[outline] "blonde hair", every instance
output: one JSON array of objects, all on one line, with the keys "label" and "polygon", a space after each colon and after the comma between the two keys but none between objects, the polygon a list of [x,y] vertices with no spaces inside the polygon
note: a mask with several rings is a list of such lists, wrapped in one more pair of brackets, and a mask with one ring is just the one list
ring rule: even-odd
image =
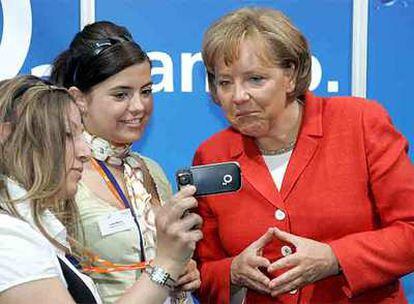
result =
[{"label": "blonde hair", "polygon": [[232,64],[234,60],[238,59],[239,47],[241,42],[246,39],[252,39],[257,44],[261,59],[265,62],[271,65],[286,69],[292,69],[293,73],[292,76],[295,83],[295,90],[288,96],[292,99],[297,98],[303,99],[303,95],[310,85],[311,75],[311,55],[309,47],[305,37],[290,21],[284,14],[274,9],[249,7],[236,10],[224,16],[217,21],[208,29],[204,35],[202,46],[202,57],[207,70],[209,86],[213,98],[217,101],[214,69],[217,63],[222,59],[226,65]]},{"label": "blonde hair", "polygon": [[17,200],[11,200],[4,182],[0,186],[0,192],[4,205],[13,215],[22,218],[14,207],[15,203],[30,199],[33,218],[40,231],[53,243],[59,248],[66,249],[49,235],[41,223],[40,216],[46,208],[54,212],[68,229],[69,234],[75,234],[76,207],[71,199],[62,200],[58,196],[65,184],[66,172],[65,164],[66,142],[66,135],[70,126],[67,120],[69,106],[74,100],[66,89],[48,85],[40,79],[33,76],[19,76],[0,84],[0,123],[10,123],[10,133],[1,141],[0,169],[3,176],[10,177],[18,183],[28,192],[26,196]]}]

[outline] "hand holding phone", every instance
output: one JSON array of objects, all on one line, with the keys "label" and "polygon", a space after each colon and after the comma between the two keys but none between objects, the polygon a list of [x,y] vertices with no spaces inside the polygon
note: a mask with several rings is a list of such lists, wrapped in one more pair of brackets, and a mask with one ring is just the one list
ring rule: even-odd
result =
[{"label": "hand holding phone", "polygon": [[176,172],[176,178],[178,189],[186,185],[190,184],[195,186],[197,190],[195,194],[197,196],[215,194],[237,191],[241,188],[241,172],[239,164],[236,162],[224,162],[222,163],[217,163],[197,166],[193,166],[187,169],[181,169]]}]

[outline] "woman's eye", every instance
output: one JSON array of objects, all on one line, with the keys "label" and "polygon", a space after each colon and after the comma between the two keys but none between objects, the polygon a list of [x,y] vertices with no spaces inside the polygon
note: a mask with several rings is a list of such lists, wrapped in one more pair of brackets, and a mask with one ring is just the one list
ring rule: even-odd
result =
[{"label": "woman's eye", "polygon": [[142,90],[141,93],[142,95],[146,96],[150,96],[152,93],[152,88],[146,88]]},{"label": "woman's eye", "polygon": [[264,79],[264,77],[257,75],[253,75],[255,76],[252,76],[248,79],[252,82],[255,83],[259,83],[263,81]]},{"label": "woman's eye", "polygon": [[126,92],[120,92],[116,93],[112,96],[116,97],[114,98],[120,101],[127,99],[129,96],[130,95]]},{"label": "woman's eye", "polygon": [[230,83],[230,81],[228,80],[218,80],[218,86],[223,87],[228,86]]}]

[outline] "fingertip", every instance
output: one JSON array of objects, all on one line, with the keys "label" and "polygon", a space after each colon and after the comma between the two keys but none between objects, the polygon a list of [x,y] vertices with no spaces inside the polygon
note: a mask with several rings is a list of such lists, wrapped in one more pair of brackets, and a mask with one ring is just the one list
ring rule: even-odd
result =
[{"label": "fingertip", "polygon": [[270,281],[268,285],[270,289],[274,288],[277,284],[276,285],[275,279],[274,279]]},{"label": "fingertip", "polygon": [[187,185],[184,187],[188,190],[185,190],[190,194],[192,195],[193,194],[196,192],[196,187],[193,185]]},{"label": "fingertip", "polygon": [[272,228],[274,229],[273,231],[273,235],[278,238],[284,240],[290,239],[290,234],[286,231],[280,229],[276,227]]},{"label": "fingertip", "polygon": [[279,233],[283,230],[278,229],[280,228],[274,227],[272,229],[274,233]]},{"label": "fingertip", "polygon": [[186,185],[182,187],[181,187],[177,193],[175,194],[175,198],[178,199],[186,198],[190,196],[194,196],[196,190],[195,186],[191,185]]},{"label": "fingertip", "polygon": [[267,267],[271,264],[270,261],[266,258],[262,256],[257,256],[257,266],[260,267]]},{"label": "fingertip", "polygon": [[283,268],[282,263],[281,265],[280,260],[277,261],[273,263],[268,266],[267,271],[270,273],[277,271],[279,269]]},{"label": "fingertip", "polygon": [[269,265],[266,270],[268,271],[266,272],[272,273],[273,271],[273,267],[270,265]]},{"label": "fingertip", "polygon": [[265,259],[263,267],[268,267],[272,264],[271,263],[268,259],[264,258]]}]

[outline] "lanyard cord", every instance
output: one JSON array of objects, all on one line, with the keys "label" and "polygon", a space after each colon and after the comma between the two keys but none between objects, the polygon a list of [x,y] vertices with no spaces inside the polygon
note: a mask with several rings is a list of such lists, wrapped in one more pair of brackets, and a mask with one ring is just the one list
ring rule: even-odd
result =
[{"label": "lanyard cord", "polygon": [[108,168],[103,161],[97,160],[92,157],[92,163],[106,183],[107,186],[114,195],[119,201],[123,203],[123,207],[129,209],[132,214],[135,223],[137,227],[140,239],[140,244],[141,262],[146,260],[144,248],[143,237],[141,229],[136,216],[134,208],[132,208],[129,202],[120,186],[111,172]]},{"label": "lanyard cord", "polygon": [[115,187],[113,185],[110,180],[96,160],[92,158],[91,161],[92,164],[94,168],[101,176],[105,182],[108,188],[116,199],[117,206],[121,209],[125,209],[125,206]]},{"label": "lanyard cord", "polygon": [[104,259],[90,250],[86,248],[76,240],[68,236],[68,240],[71,247],[81,249],[82,253],[79,255],[66,254],[66,258],[78,269],[85,273],[103,273],[118,272],[134,270],[144,270],[153,260],[133,263],[125,264],[114,263],[110,261]]}]

